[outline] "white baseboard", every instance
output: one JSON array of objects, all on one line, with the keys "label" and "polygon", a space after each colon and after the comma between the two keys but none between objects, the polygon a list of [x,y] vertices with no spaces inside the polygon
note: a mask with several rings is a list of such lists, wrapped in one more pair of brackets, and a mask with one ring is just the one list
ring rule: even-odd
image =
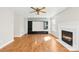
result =
[{"label": "white baseboard", "polygon": [[25,34],[22,34],[18,35],[14,35],[14,37],[20,37],[24,35]]},{"label": "white baseboard", "polygon": [[0,45],[0,49],[6,46],[14,41],[14,39],[10,40],[12,41],[9,41],[1,46]]},{"label": "white baseboard", "polygon": [[67,49],[70,51],[79,51],[79,48],[74,48],[63,42],[57,39],[56,40]]},{"label": "white baseboard", "polygon": [[57,38],[59,37],[55,34],[53,33],[49,33],[52,35]]},{"label": "white baseboard", "polygon": [[55,40],[60,43],[62,45],[67,49],[70,51],[79,51],[79,48],[74,48],[63,42],[59,40],[59,38],[54,34],[50,34],[56,36],[58,39]]}]

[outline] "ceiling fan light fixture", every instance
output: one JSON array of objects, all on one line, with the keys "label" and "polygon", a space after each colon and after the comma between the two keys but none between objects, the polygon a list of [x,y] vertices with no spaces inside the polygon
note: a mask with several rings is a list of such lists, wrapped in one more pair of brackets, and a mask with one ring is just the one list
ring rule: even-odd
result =
[{"label": "ceiling fan light fixture", "polygon": [[44,11],[42,11],[46,8],[44,7],[39,8],[41,7],[31,7],[34,11],[31,13],[36,12],[38,16],[39,15],[41,14],[39,13],[47,13]]}]

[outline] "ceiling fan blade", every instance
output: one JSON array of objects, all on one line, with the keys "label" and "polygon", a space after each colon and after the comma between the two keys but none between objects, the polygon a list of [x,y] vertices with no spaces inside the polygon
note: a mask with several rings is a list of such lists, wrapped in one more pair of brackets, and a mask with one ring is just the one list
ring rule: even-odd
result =
[{"label": "ceiling fan blade", "polygon": [[32,7],[30,7],[34,10],[36,10],[36,8]]},{"label": "ceiling fan blade", "polygon": [[45,7],[43,7],[39,10],[45,9]]},{"label": "ceiling fan blade", "polygon": [[45,11],[41,11],[39,12],[46,13]]}]

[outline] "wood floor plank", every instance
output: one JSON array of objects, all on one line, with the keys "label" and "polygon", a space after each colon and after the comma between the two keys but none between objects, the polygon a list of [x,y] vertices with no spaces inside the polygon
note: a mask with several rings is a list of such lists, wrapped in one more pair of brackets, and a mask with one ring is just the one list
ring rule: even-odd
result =
[{"label": "wood floor plank", "polygon": [[0,50],[2,52],[70,52],[58,42],[56,40],[57,38],[48,34],[32,34],[34,35],[30,34],[32,35],[25,35],[21,37],[18,37],[14,38],[14,42],[11,43],[5,47],[1,49]]}]

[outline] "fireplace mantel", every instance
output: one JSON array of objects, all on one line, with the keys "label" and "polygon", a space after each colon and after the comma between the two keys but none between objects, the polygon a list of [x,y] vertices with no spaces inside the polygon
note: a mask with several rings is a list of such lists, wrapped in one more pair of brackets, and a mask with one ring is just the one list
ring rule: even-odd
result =
[{"label": "fireplace mantel", "polygon": [[[78,32],[76,28],[68,27],[60,25],[58,27],[59,36],[58,34],[59,39],[57,41],[61,43],[64,47],[71,51],[75,51],[79,50],[79,40],[78,33],[76,32]],[[73,46],[72,46],[68,44],[62,40],[62,30],[69,31],[73,33]]]}]

